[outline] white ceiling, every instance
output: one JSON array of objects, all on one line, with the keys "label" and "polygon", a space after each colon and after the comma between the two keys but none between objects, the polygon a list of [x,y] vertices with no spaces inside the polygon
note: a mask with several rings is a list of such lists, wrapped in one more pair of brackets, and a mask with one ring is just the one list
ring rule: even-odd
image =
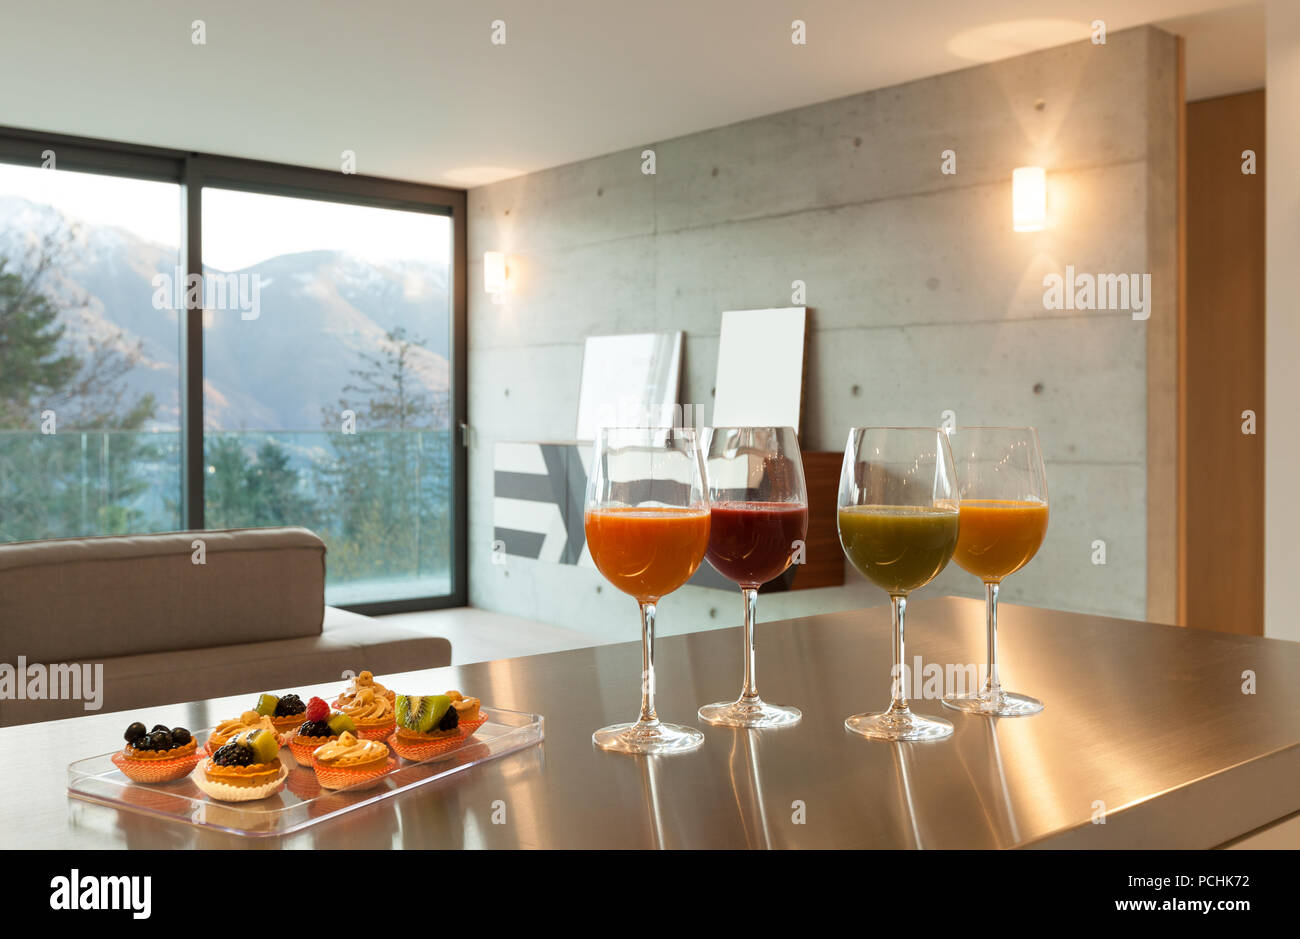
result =
[{"label": "white ceiling", "polygon": [[[343,150],[354,150],[359,173],[465,187],[861,91],[882,87],[1084,37],[1091,20],[1104,19],[1110,31],[1153,21],[1187,34],[1191,98],[1263,85],[1263,8],[1206,19],[1198,15],[1234,4],[1229,0],[794,0],[464,0],[233,0],[201,4],[159,0],[64,0],[34,3],[6,0],[0,31],[0,124],[336,169]],[[807,22],[807,46],[790,43],[790,24],[797,16]],[[191,44],[191,20],[205,19],[207,45]],[[506,21],[506,45],[489,42],[493,19]]]}]

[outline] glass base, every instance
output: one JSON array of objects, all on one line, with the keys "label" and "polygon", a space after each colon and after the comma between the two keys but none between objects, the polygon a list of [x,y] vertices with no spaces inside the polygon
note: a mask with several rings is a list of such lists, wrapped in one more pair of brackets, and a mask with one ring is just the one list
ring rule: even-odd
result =
[{"label": "glass base", "polygon": [[796,725],[802,718],[802,712],[795,707],[769,704],[756,697],[749,700],[743,698],[729,702],[720,702],[700,707],[698,711],[699,718],[707,724],[748,728],[764,728]]},{"label": "glass base", "polygon": [[597,730],[592,736],[593,745],[604,750],[626,753],[653,754],[672,754],[692,751],[703,744],[704,736],[699,730],[686,726],[655,721],[617,724]]},{"label": "glass base", "polygon": [[944,719],[927,717],[912,713],[910,709],[896,710],[891,709],[882,712],[854,715],[845,720],[845,729],[868,738],[895,741],[918,741],[943,739],[953,734],[953,725]]},{"label": "glass base", "polygon": [[1012,717],[1033,715],[1044,709],[1043,703],[1037,699],[1024,695],[1004,691],[990,695],[982,692],[978,693],[946,696],[941,700],[945,707],[965,713],[999,717]]}]

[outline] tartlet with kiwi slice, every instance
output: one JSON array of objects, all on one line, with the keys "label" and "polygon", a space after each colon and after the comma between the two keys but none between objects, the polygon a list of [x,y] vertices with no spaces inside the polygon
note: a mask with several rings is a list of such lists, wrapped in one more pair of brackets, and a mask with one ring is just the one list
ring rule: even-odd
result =
[{"label": "tartlet with kiwi slice", "polygon": [[397,694],[395,701],[396,728],[388,741],[393,750],[409,761],[420,762],[457,748],[487,721],[478,699],[467,697],[457,691],[450,691],[445,694],[417,696]]},{"label": "tartlet with kiwi slice", "polygon": [[202,763],[193,776],[196,785],[211,797],[225,801],[249,801],[266,797],[279,790],[289,772],[279,758],[279,739],[275,731],[259,728],[241,733],[220,747]]},{"label": "tartlet with kiwi slice", "polygon": [[132,722],[124,733],[126,745],[121,752],[113,755],[111,759],[121,772],[136,783],[161,783],[174,781],[189,774],[201,758],[197,743],[188,729],[181,727],[168,728],[164,725],[156,725],[149,731],[142,722]]},{"label": "tartlet with kiwi slice", "polygon": [[253,709],[242,713],[239,717],[221,722],[212,730],[206,744],[206,750],[209,756],[222,746],[242,733],[256,729],[264,729],[278,733],[270,717],[263,716]]},{"label": "tartlet with kiwi slice", "polygon": [[313,764],[313,752],[325,744],[336,740],[345,732],[357,734],[357,727],[349,716],[340,712],[332,712],[328,704],[318,696],[309,700],[305,714],[306,718],[289,740],[290,751],[299,765],[310,768]]}]

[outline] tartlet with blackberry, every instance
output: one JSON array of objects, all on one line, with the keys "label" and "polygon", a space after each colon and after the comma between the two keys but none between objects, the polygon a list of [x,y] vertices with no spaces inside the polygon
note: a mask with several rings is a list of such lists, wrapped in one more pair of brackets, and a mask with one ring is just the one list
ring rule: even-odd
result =
[{"label": "tartlet with blackberry", "polygon": [[115,766],[132,781],[142,783],[159,783],[175,781],[189,774],[201,758],[197,743],[188,729],[181,727],[169,728],[164,725],[156,725],[149,731],[142,722],[133,722],[125,731],[126,748],[111,757]]},{"label": "tartlet with blackberry", "polygon": [[381,741],[360,738],[349,732],[343,732],[337,740],[327,743],[316,749],[313,754],[313,765],[318,781],[323,788],[357,790],[367,789],[377,784],[396,763],[390,756],[388,747]]},{"label": "tartlet with blackberry", "polygon": [[225,801],[249,801],[264,798],[279,790],[288,774],[288,770],[280,760],[278,735],[273,731],[259,728],[242,733],[219,748],[203,762],[193,776],[196,785],[211,797]]},{"label": "tartlet with blackberry", "polygon": [[254,709],[258,714],[269,718],[279,734],[292,734],[305,719],[306,706],[297,694],[292,693],[281,696],[265,693],[260,695]]},{"label": "tartlet with blackberry", "polygon": [[486,722],[479,700],[453,690],[441,695],[428,695],[422,696],[398,695],[395,704],[396,730],[388,739],[390,746],[404,759],[419,762],[457,748]]},{"label": "tartlet with blackberry", "polygon": [[337,740],[343,732],[357,733],[357,727],[349,716],[340,712],[331,712],[329,705],[320,697],[314,697],[309,700],[305,714],[306,719],[289,740],[289,746],[292,754],[299,765],[306,767],[312,767],[312,755],[315,750],[327,743]]},{"label": "tartlet with blackberry", "polygon": [[209,756],[222,746],[242,733],[256,729],[264,729],[274,733],[278,733],[271,719],[258,713],[255,709],[243,712],[239,717],[219,723],[210,733],[206,746]]}]

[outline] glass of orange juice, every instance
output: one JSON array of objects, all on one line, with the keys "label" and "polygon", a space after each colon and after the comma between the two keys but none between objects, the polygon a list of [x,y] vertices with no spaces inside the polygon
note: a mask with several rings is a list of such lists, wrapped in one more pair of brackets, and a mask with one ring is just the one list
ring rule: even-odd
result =
[{"label": "glass of orange juice", "polygon": [[672,753],[692,750],[703,744],[703,734],[695,728],[660,721],[655,706],[654,634],[658,601],[684,584],[700,566],[709,543],[710,511],[700,451],[693,428],[602,428],[595,443],[585,500],[584,525],[589,552],[598,570],[613,586],[637,599],[641,615],[643,652],[640,713],[637,721],[604,727],[593,734],[593,744],[602,749],[628,753]]},{"label": "glass of orange juice", "polygon": [[979,691],[945,696],[944,706],[969,713],[1003,717],[1031,715],[1044,709],[1041,700],[1005,690],[1001,685],[997,652],[997,605],[1001,580],[1025,566],[1033,558],[1045,538],[1049,515],[1047,484],[1036,430],[1031,427],[958,427],[950,436],[959,484],[959,533],[953,561],[984,582],[986,594],[988,672]]}]

